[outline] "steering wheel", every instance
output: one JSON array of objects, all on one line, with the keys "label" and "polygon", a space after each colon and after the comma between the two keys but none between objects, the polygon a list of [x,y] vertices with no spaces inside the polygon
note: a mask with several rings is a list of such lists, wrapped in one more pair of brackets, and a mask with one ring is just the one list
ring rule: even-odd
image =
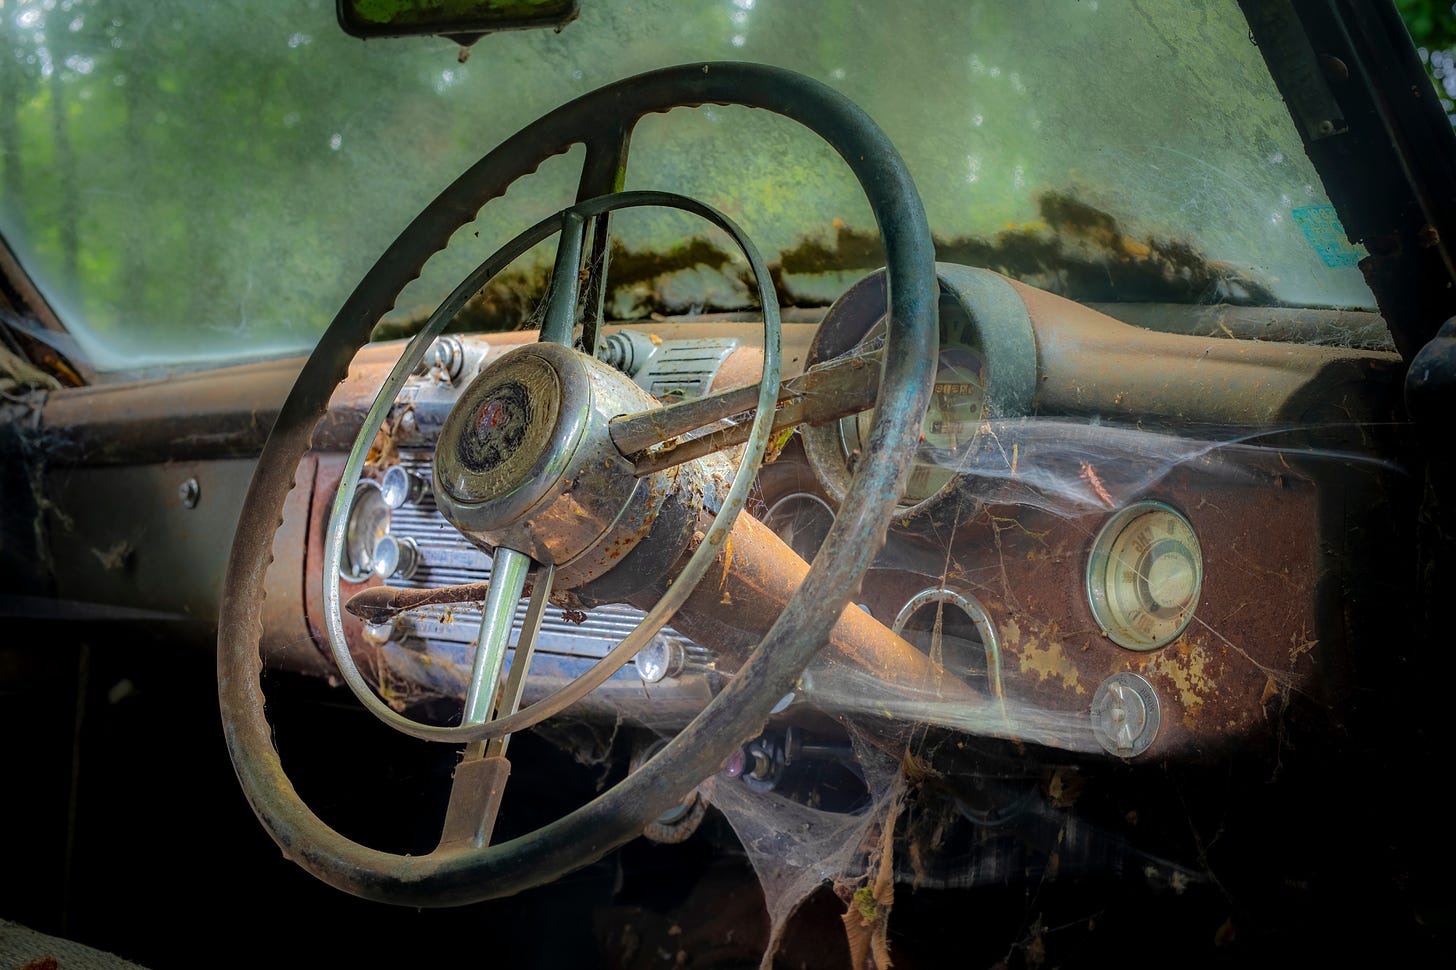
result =
[{"label": "steering wheel", "polygon": [[[933,382],[937,342],[937,295],[931,238],[919,195],[897,151],[864,111],[818,81],[781,69],[743,63],[699,63],[650,72],[601,88],[542,116],[485,156],[435,199],[392,244],[349,297],[311,355],[276,420],[248,490],[232,549],[219,622],[218,692],[225,737],[237,776],[255,813],[285,854],[318,878],[358,896],[413,906],[456,905],[513,894],[582,867],[640,834],[647,823],[674,805],[758,730],[825,641],[845,609],[883,539],[906,478]],[[576,206],[547,221],[562,230],[551,293],[541,344],[515,350],[507,380],[491,367],[462,393],[440,437],[468,444],[470,427],[480,434],[509,396],[501,387],[536,380],[524,372],[550,365],[559,389],[521,412],[525,419],[570,400],[577,380],[595,381],[603,365],[570,347],[585,217],[593,217],[603,251],[606,212],[648,200],[620,193],[632,129],[644,115],[704,104],[735,104],[768,110],[801,123],[829,143],[847,162],[868,198],[883,240],[889,283],[890,322],[880,378],[879,400],[896,406],[878,408],[867,448],[821,550],[787,605],[730,683],[649,762],[589,803],[531,833],[496,845],[469,839],[447,841],[427,856],[400,856],[361,845],[336,832],[311,812],[284,773],[264,712],[259,647],[263,582],[286,496],[329,400],[355,354],[409,281],[484,205],[548,158],[581,143],[587,147]],[[550,577],[554,534],[550,517],[524,522],[499,515],[480,525],[471,512],[502,497],[479,485],[445,512],[477,544],[497,546],[493,587],[537,560]],[[497,738],[524,725],[522,718],[486,716],[441,732],[440,740]],[[765,433],[778,392],[767,366],[755,428]],[[466,472],[497,471],[491,460],[454,448]],[[495,692],[472,678],[473,699],[489,708]],[[524,553],[510,549],[527,532],[537,545]],[[698,202],[670,200],[712,218],[717,215]],[[479,273],[490,274],[509,252],[488,258]],[[592,447],[611,446],[611,438],[598,428]],[[764,316],[777,315],[768,292]],[[550,458],[549,447],[526,456]],[[337,599],[337,581],[324,584]]]}]

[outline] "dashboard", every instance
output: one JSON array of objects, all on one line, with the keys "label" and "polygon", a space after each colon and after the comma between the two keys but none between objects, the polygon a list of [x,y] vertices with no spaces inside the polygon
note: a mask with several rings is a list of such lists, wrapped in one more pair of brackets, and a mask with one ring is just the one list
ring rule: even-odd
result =
[{"label": "dashboard", "polygon": [[[941,265],[942,355],[922,443],[891,531],[854,601],[971,692],[966,702],[932,703],[875,678],[848,690],[830,658],[809,671],[776,717],[824,728],[864,710],[1078,756],[1193,759],[1268,731],[1290,699],[1342,691],[1349,633],[1340,595],[1360,516],[1392,486],[1381,422],[1398,406],[1399,360],[1389,353],[1177,333],[1179,307],[1167,331],[1139,327],[980,270]],[[96,386],[51,396],[42,419],[53,457],[44,472],[51,562],[61,600],[107,616],[168,621],[205,639],[217,606],[227,542],[257,450],[299,362],[278,361],[136,385]],[[522,333],[441,337],[404,389],[369,460],[344,563],[344,597],[374,584],[422,588],[488,581],[491,557],[449,527],[432,500],[432,444],[453,402],[483,365],[536,336]],[[297,474],[269,569],[263,649],[274,666],[332,679],[322,614],[322,544],[345,453],[400,344],[372,344],[357,356]],[[762,362],[762,326],[751,319],[666,320],[609,328],[601,357],[659,400],[689,398],[755,382]],[[443,718],[459,707],[479,618],[478,604],[462,602],[371,625],[345,615],[345,632],[358,663],[394,707],[435,704]],[[758,475],[751,511],[806,560],[821,542],[858,455],[864,419],[854,415],[797,431]],[[732,675],[742,655],[715,651],[670,628],[571,712],[669,731],[686,722]],[[645,604],[562,602],[548,610],[525,698],[541,697],[591,665],[635,625]],[[827,311],[791,311],[782,337],[786,379],[846,355],[872,353],[885,316],[884,281],[872,273]],[[133,515],[122,521],[90,499],[101,492],[127,496]]]},{"label": "dashboard", "polygon": [[[1090,756],[1197,758],[1267,731],[1291,696],[1321,695],[1334,688],[1343,635],[1335,574],[1344,558],[1336,503],[1381,476],[1351,439],[1350,407],[1379,408],[1379,387],[1399,371],[1391,354],[1149,332],[979,270],[942,265],[942,354],[931,407],[894,527],[855,601],[973,693],[969,701],[939,703],[874,681],[847,688],[832,658],[811,669],[777,712],[784,724],[877,711],[902,719]],[[371,585],[424,588],[489,581],[491,558],[448,525],[432,496],[432,444],[455,399],[483,365],[535,337],[533,333],[441,337],[402,391],[368,464],[350,519],[343,598]],[[345,616],[349,649],[392,705],[457,704],[468,683],[479,603],[431,607],[375,625]],[[671,401],[753,382],[761,361],[759,325],[719,320],[622,326],[608,332],[602,357],[658,399]],[[751,510],[805,560],[816,552],[859,453],[865,418],[852,416],[798,431],[759,475]],[[622,721],[664,732],[682,726],[731,677],[738,661],[669,628],[571,712],[575,718]],[[644,615],[637,605],[561,602],[546,613],[524,700],[541,698],[602,658]],[[788,323],[783,341],[787,377],[848,354],[872,353],[884,323],[884,281],[872,273],[816,322]],[[311,647],[326,650],[319,573],[327,514],[343,461],[338,450],[319,449],[312,460],[303,605]],[[332,415],[361,414],[391,357],[391,347],[369,347],[335,396]],[[1313,420],[1333,399],[1348,417],[1338,425]],[[276,656],[298,654],[300,644],[272,639]]]},{"label": "dashboard", "polygon": [[[1196,879],[1200,847],[1186,845],[1190,810],[1163,782],[1197,771],[1210,812],[1230,786],[1224,765],[1252,765],[1251,790],[1263,793],[1290,746],[1320,753],[1375,678],[1400,675],[1385,653],[1389,624],[1399,616],[1401,574],[1369,571],[1414,543],[1395,510],[1413,507],[1416,484],[1398,466],[1401,362],[1390,353],[1187,332],[1207,308],[1141,306],[1136,327],[1111,315],[973,269],[941,265],[942,352],[922,442],[887,536],[848,610],[895,634],[929,678],[859,664],[826,648],[729,765],[644,833],[661,843],[687,839],[716,805],[757,862],[783,855],[781,819],[801,819],[810,835],[790,853],[817,863],[864,837],[866,799],[883,808],[904,783],[933,784],[935,810],[917,809],[913,880],[926,887],[990,880],[1135,867],[1157,886]],[[35,421],[47,460],[35,466],[41,563],[54,580],[54,596],[34,604],[50,622],[83,618],[211,652],[229,547],[260,449],[302,362],[280,360],[124,385],[99,385],[51,394]],[[492,558],[449,525],[435,505],[433,459],[441,425],[480,368],[537,338],[522,332],[442,337],[404,387],[371,451],[345,546],[343,598],[376,586],[421,590],[488,582]],[[262,650],[273,675],[310,689],[338,681],[324,617],[324,542],[343,467],[374,396],[404,348],[387,341],[358,353],[294,475],[265,579]],[[613,746],[638,766],[732,681],[751,642],[687,632],[670,626],[583,701],[530,732],[578,763],[606,766]],[[460,716],[481,608],[469,601],[426,607],[372,626],[345,612],[344,633],[357,667],[392,708],[440,724]],[[608,328],[602,359],[664,402],[754,384],[762,368],[762,321],[725,317],[644,321]],[[802,560],[815,556],[863,446],[863,419],[850,413],[776,440],[777,454],[759,470],[748,511]],[[522,702],[531,703],[582,673],[622,639],[650,604],[556,599],[547,607]],[[785,312],[784,378],[872,355],[884,315],[884,282],[871,273],[827,310]],[[914,773],[882,770],[907,751]],[[1272,308],[1256,324],[1276,329],[1286,312]]]}]

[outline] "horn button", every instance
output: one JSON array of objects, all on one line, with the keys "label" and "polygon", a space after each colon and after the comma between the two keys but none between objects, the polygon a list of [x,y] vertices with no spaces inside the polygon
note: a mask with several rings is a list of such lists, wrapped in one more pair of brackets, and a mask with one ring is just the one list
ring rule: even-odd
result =
[{"label": "horn button", "polygon": [[551,466],[569,457],[578,436],[571,416],[561,414],[561,385],[556,370],[539,355],[519,355],[486,370],[471,383],[452,410],[439,436],[434,469],[437,488],[443,488],[457,504],[478,509],[490,503],[499,504],[529,485],[533,472],[547,472]]},{"label": "horn button", "polygon": [[[570,589],[600,577],[650,533],[660,507],[699,472],[671,469],[639,479],[611,441],[607,426],[612,417],[657,406],[655,400],[623,374],[585,354],[557,344],[536,343],[509,351],[481,372],[460,396],[442,427],[434,458],[436,502],[443,515],[470,541],[489,552],[502,544],[557,567],[557,586]],[[710,494],[713,489],[694,488],[694,494]]]}]

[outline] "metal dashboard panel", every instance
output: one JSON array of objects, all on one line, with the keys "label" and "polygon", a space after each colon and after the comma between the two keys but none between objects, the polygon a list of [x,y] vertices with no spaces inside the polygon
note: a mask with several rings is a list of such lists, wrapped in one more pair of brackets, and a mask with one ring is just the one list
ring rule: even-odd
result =
[{"label": "metal dashboard panel", "polygon": [[1338,609],[1322,581],[1319,488],[1314,480],[1281,467],[1271,457],[1243,455],[1176,469],[1146,495],[1181,510],[1196,530],[1204,554],[1204,581],[1193,623],[1167,646],[1145,651],[1126,649],[1109,640],[1091,611],[1083,581],[1093,539],[1114,508],[1067,517],[1027,507],[985,506],[970,512],[949,546],[921,546],[902,537],[887,549],[865,583],[867,606],[887,623],[908,599],[927,587],[946,585],[971,592],[984,607],[998,635],[1006,699],[1018,709],[1086,716],[1097,686],[1116,673],[1133,671],[1148,680],[1162,705],[1162,726],[1149,756],[1195,757],[1264,733],[1276,725],[1292,692],[1320,697],[1333,687],[1324,680],[1339,655]]},{"label": "metal dashboard panel", "polygon": [[[58,598],[83,607],[89,615],[122,621],[129,616],[173,625],[173,634],[212,646],[232,533],[255,465],[251,458],[182,461],[119,467],[106,465],[59,468],[45,473],[47,545]],[[298,570],[300,551],[305,547],[313,478],[312,457],[298,473],[298,484],[285,503],[283,520],[274,541],[274,562],[267,572],[262,649],[269,663],[314,675],[325,675],[331,666],[315,647],[305,624],[304,584]]]},{"label": "metal dashboard panel", "polygon": [[[373,670],[384,694],[402,702],[464,696],[480,622],[480,604],[466,603],[452,607],[424,610],[395,620],[390,630],[368,631],[351,617],[345,617],[346,636],[363,670]],[[550,607],[542,626],[525,693],[527,703],[577,676],[607,653],[636,627],[645,614],[627,604],[610,604],[583,613]],[[487,581],[491,574],[491,556],[469,544],[437,510],[431,487],[417,501],[393,510],[390,532],[397,539],[412,539],[420,552],[420,566],[411,577],[391,577],[390,585],[425,588]],[[429,374],[413,378],[401,396],[401,415],[408,414],[397,457],[402,466],[432,486],[432,452],[428,446],[455,398],[477,369],[508,347],[506,342],[465,338],[463,372],[452,383]],[[678,678],[646,688],[631,661],[585,701],[578,713],[592,708],[626,715],[641,723],[667,727],[683,723],[710,698],[717,675],[710,669],[688,671]],[[632,378],[660,397],[698,396],[710,390],[726,360],[745,344],[741,337],[651,337],[652,350]],[[321,561],[320,540],[338,478],[333,455],[321,461],[308,560],[308,607],[315,639],[325,646],[315,574]],[[527,608],[524,600],[517,605],[511,642],[518,638]],[[658,636],[688,642],[669,626]]]}]

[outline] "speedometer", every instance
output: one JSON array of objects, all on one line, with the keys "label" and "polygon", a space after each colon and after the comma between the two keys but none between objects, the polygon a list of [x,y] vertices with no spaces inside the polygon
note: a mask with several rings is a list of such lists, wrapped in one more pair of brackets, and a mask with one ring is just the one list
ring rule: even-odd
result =
[{"label": "speedometer", "polygon": [[[977,348],[962,345],[941,348],[932,395],[922,427],[922,434],[902,500],[907,504],[917,503],[935,494],[959,473],[962,461],[986,416],[985,359]],[[854,456],[868,439],[875,411],[866,411],[843,421],[841,427],[848,455]]]},{"label": "speedometer", "polygon": [[[921,534],[934,523],[953,528],[960,521],[957,482],[976,469],[969,467],[987,442],[987,423],[1032,414],[1037,387],[1037,347],[1028,309],[1014,285],[994,272],[938,262],[938,352],[929,403],[894,527]],[[819,328],[807,362],[810,367],[848,354],[871,352],[884,344],[887,325],[888,292],[883,271],[876,271],[847,290],[829,310]],[[806,458],[830,506],[842,501],[861,456],[869,453],[874,410],[816,426],[804,426],[800,431]]]}]

